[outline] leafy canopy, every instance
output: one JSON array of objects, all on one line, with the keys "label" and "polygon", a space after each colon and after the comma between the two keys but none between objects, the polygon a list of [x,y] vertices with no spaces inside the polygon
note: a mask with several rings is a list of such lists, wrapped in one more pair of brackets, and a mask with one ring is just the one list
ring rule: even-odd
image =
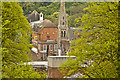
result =
[{"label": "leafy canopy", "polygon": [[[91,2],[90,4],[89,2],[88,8],[86,8],[82,9],[87,11],[87,13],[86,14],[82,14],[84,15],[80,18],[82,23],[80,26],[80,28],[82,28],[83,33],[81,33],[81,38],[79,38],[75,41],[73,41],[71,45],[73,45],[71,48],[71,53],[70,51],[69,55],[73,55],[77,56],[76,59],[77,60],[68,60],[68,62],[62,64],[62,65],[64,68],[59,69],[62,71],[60,72],[66,73],[68,69],[69,71],[67,75],[67,76],[70,75],[75,72],[80,72],[84,73],[85,76],[83,77],[103,78],[114,78],[118,77],[119,72],[118,69],[119,64],[118,61],[119,58],[117,54],[118,54],[118,36],[117,38],[118,32],[118,3],[116,2],[107,2],[95,3]],[[86,61],[88,67],[83,67],[80,65],[85,64]],[[77,25],[79,23],[81,22],[77,21]]]},{"label": "leafy canopy", "polygon": [[28,54],[30,54],[30,48],[31,46],[29,42],[29,37],[31,32],[31,28],[25,16],[23,16],[23,11],[21,7],[20,8],[19,3],[15,2],[3,2],[2,5],[2,65],[3,77],[18,78],[37,78],[46,77],[46,74],[45,72],[42,73],[45,73],[44,76],[41,72],[41,74],[35,71],[31,66],[25,65],[20,65],[23,64],[25,62],[32,61],[29,58]]}]

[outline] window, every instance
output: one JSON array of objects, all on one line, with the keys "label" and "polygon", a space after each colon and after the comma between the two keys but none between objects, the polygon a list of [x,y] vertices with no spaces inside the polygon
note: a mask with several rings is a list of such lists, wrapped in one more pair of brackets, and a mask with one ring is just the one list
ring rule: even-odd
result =
[{"label": "window", "polygon": [[61,31],[61,37],[63,37],[63,31]]},{"label": "window", "polygon": [[63,15],[63,19],[64,21],[64,17]]},{"label": "window", "polygon": [[41,16],[42,18],[42,13]]},{"label": "window", "polygon": [[64,26],[64,21],[63,24]]},{"label": "window", "polygon": [[64,38],[66,35],[66,31],[64,31]]},{"label": "window", "polygon": [[47,34],[47,40],[51,39],[50,38],[49,34],[48,36]]},{"label": "window", "polygon": [[43,50],[47,50],[47,45],[43,45]]},{"label": "window", "polygon": [[53,45],[50,45],[50,49],[52,52],[53,48]]},{"label": "window", "polygon": [[54,47],[54,51],[57,51],[57,44],[55,44]]}]

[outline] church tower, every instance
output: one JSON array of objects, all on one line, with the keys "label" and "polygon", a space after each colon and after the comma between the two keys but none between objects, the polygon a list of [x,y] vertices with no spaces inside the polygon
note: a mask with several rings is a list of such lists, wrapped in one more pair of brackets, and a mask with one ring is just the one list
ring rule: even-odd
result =
[{"label": "church tower", "polygon": [[69,45],[69,30],[68,23],[67,16],[65,8],[65,0],[61,0],[60,13],[59,12],[58,25],[58,42],[57,40],[58,47],[57,45],[58,50],[58,54],[61,55],[65,55],[65,52],[68,51]]}]

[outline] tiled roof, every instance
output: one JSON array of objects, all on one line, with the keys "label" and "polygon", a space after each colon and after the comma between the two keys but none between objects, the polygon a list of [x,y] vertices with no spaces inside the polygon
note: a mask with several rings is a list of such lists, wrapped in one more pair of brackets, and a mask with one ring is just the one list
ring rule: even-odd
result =
[{"label": "tiled roof", "polygon": [[57,24],[54,23],[49,20],[45,19],[44,21],[40,23],[40,26],[43,25],[41,26],[49,28],[53,27],[57,28]]}]

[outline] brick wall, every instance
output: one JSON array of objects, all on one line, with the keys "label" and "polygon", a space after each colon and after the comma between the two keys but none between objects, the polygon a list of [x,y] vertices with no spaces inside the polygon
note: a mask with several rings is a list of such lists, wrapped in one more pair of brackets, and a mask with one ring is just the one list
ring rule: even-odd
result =
[{"label": "brick wall", "polygon": [[50,37],[50,40],[52,40],[56,39],[57,42],[57,37],[58,31],[57,30],[59,29],[55,28],[43,28],[39,33],[41,34],[40,39],[43,40],[47,40],[47,35],[51,36]]},{"label": "brick wall", "polygon": [[55,68],[51,67],[48,67],[48,78],[63,78],[64,76],[63,75],[58,69],[54,67]]}]

